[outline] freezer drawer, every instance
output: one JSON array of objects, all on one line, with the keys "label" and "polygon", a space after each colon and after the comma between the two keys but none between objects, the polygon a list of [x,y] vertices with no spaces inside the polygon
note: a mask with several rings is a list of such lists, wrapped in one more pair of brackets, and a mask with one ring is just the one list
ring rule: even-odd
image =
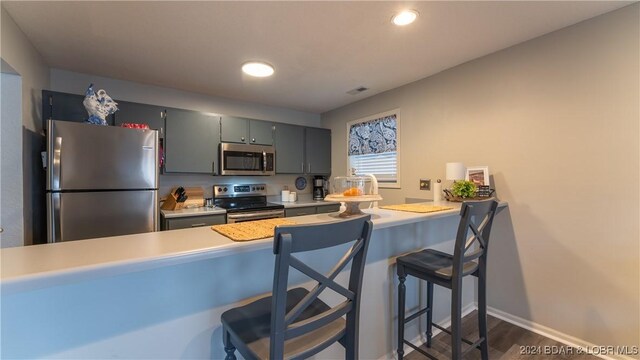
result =
[{"label": "freezer drawer", "polygon": [[144,191],[116,191],[51,193],[47,195],[48,218],[48,242],[55,242],[75,240],[157,231],[158,221],[157,190],[146,190]]}]

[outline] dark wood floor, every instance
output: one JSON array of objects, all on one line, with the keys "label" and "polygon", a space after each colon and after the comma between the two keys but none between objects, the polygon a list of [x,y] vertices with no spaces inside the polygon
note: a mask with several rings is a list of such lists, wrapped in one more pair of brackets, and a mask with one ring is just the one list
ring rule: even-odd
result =
[{"label": "dark wood floor", "polygon": [[[489,359],[512,360],[542,360],[547,359],[562,360],[566,359],[575,360],[596,360],[596,356],[588,355],[578,355],[575,350],[563,344],[514,325],[491,316],[488,317]],[[432,348],[420,347],[439,359],[447,360],[451,358],[450,347],[450,338],[448,334],[442,332],[432,339]],[[475,311],[463,318],[463,337],[473,342],[478,339],[477,324],[477,312]],[[426,359],[423,355],[416,351],[412,351],[403,358],[410,360]],[[480,350],[473,350],[465,355],[464,359],[480,359]],[[463,343],[463,351],[470,345]],[[411,350],[407,345],[404,352]]]}]

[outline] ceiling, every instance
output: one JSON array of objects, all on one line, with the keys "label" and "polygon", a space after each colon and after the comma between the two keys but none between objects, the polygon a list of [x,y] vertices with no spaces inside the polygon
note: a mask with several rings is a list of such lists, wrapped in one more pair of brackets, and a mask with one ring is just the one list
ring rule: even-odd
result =
[{"label": "ceiling", "polygon": [[[50,67],[162,86],[216,96],[317,113],[321,113],[431,75],[462,63],[626,5],[632,2],[593,1],[435,2],[335,2],[331,1],[303,2],[34,2],[1,1],[3,6],[41,54]],[[275,65],[276,74],[269,78],[251,78],[241,73],[241,64],[249,60],[263,60]],[[390,21],[393,14],[405,8],[416,9],[420,15],[416,22],[406,27],[395,27]],[[370,89],[352,96],[346,92],[362,85]]]}]

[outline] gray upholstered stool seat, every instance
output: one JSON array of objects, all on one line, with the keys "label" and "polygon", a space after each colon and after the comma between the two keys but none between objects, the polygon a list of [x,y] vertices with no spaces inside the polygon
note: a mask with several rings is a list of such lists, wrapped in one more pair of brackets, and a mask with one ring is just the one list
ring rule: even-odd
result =
[{"label": "gray upholstered stool seat", "polygon": [[[453,266],[453,255],[431,249],[428,249],[413,253],[397,258],[397,264],[416,271],[414,276],[425,279],[432,277],[439,277],[445,280],[451,279]],[[474,261],[464,263],[462,277],[474,273],[478,267],[478,263]]]},{"label": "gray upholstered stool seat", "polygon": [[[256,358],[265,359],[269,357],[270,345],[271,323],[272,296],[267,296],[246,305],[226,311],[221,315],[221,320],[226,329],[234,336],[243,341],[255,356]],[[284,341],[284,359],[303,357],[306,350],[325,343],[330,344],[343,336],[346,329],[346,322],[342,317],[323,327],[299,337]],[[298,318],[298,322],[306,320],[330,310],[329,306],[319,299],[315,299],[301,314]],[[310,292],[303,288],[295,288],[287,291],[287,300],[286,311],[289,312]]]}]

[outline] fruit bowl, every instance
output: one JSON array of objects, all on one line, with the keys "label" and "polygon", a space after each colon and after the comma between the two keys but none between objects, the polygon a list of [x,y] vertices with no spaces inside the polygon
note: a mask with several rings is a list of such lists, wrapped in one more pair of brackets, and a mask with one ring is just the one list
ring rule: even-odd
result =
[{"label": "fruit bowl", "polygon": [[372,182],[371,177],[365,176],[339,176],[332,179],[332,193],[325,197],[326,201],[344,202],[346,207],[345,211],[339,214],[340,217],[346,217],[363,214],[359,206],[361,202],[372,202],[382,200],[382,197],[376,193],[376,188]]}]

